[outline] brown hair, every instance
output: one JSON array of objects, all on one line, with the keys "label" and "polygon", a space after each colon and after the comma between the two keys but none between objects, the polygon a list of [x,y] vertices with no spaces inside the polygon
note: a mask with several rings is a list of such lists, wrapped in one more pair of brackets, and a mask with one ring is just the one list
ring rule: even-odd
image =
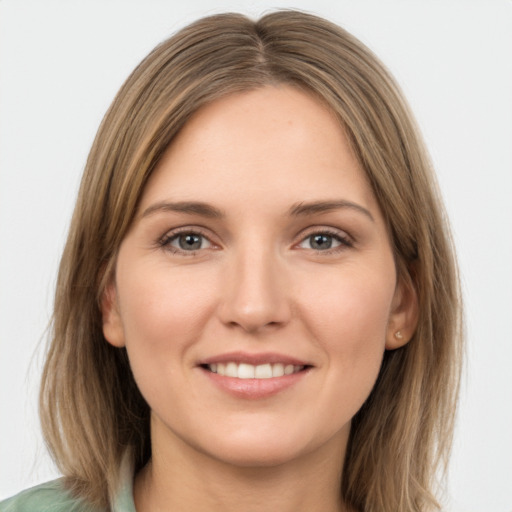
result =
[{"label": "brown hair", "polygon": [[389,227],[399,278],[415,286],[419,302],[419,323],[413,339],[400,349],[386,352],[378,380],[368,399],[353,420],[341,485],[341,494],[346,503],[359,511],[423,511],[438,507],[433,494],[437,467],[447,460],[451,442],[461,360],[461,307],[455,258],[445,216],[427,154],[410,113],[395,82],[377,58],[363,44],[341,28],[318,17],[294,11],[280,11],[266,15],[256,22],[238,14],[217,15],[195,22],[155,48],[126,80],[101,124],[87,162],[58,277],[50,348],[43,374],[40,402],[42,423],[47,444],[72,491],[94,504],[106,505],[117,484],[121,456],[130,447],[137,471],[150,457],[149,410],[133,379],[125,350],[112,347],[103,337],[99,301],[114,265],[117,252],[135,214],[146,181],[175,135],[201,106],[227,94],[273,84],[289,84],[314,93],[338,116],[369,179]]}]

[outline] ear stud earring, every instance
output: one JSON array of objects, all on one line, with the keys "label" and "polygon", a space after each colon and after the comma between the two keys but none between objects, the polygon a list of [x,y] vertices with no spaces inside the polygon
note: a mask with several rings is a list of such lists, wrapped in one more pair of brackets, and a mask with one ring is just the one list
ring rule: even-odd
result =
[{"label": "ear stud earring", "polygon": [[394,335],[397,339],[403,339],[403,335],[402,335],[401,331],[397,331]]}]

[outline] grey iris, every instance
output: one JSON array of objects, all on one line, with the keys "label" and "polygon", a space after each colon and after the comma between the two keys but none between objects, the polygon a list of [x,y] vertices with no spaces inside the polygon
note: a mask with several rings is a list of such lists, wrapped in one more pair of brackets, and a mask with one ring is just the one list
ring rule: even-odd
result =
[{"label": "grey iris", "polygon": [[310,244],[312,249],[323,250],[331,248],[332,244],[332,237],[328,235],[322,234],[315,234],[310,237]]},{"label": "grey iris", "polygon": [[201,236],[194,234],[184,234],[179,236],[178,242],[181,249],[186,250],[196,250],[201,248],[202,238]]}]

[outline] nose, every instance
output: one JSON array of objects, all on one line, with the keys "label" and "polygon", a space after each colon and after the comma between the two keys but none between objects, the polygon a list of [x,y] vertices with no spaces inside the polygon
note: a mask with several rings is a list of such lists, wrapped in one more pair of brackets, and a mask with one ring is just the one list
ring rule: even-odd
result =
[{"label": "nose", "polygon": [[284,265],[277,255],[273,255],[271,250],[252,250],[248,247],[233,256],[226,271],[219,312],[220,319],[226,325],[240,328],[247,332],[253,333],[277,328],[286,324],[291,319],[290,289],[287,285]]}]

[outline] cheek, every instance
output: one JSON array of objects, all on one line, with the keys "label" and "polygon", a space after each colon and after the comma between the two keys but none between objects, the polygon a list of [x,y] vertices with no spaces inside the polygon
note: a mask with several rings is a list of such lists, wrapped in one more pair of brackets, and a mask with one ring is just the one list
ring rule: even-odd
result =
[{"label": "cheek", "polygon": [[157,343],[160,339],[178,338],[177,334],[184,330],[193,336],[194,328],[200,324],[202,319],[211,308],[214,295],[211,285],[205,286],[204,283],[211,283],[211,276],[207,275],[201,276],[200,272],[196,271],[192,273],[181,271],[174,271],[165,265],[143,265],[135,269],[131,268],[129,272],[118,272],[124,276],[122,281],[118,281],[117,286],[119,292],[121,313],[127,334],[146,334],[148,343]]},{"label": "cheek", "polygon": [[312,336],[323,352],[327,363],[332,371],[328,374],[334,379],[330,384],[332,389],[349,393],[355,398],[355,407],[358,408],[371,390],[378,374],[384,353],[387,328],[395,287],[394,266],[390,266],[391,271],[383,272],[371,267],[364,267],[345,272],[333,273],[323,284],[320,275],[315,281],[315,286],[311,286],[300,295],[304,297],[309,296],[311,300],[303,302],[302,309],[307,316]]},{"label": "cheek", "polygon": [[[386,272],[377,270],[371,266],[366,266],[359,268],[347,268],[337,272],[329,272],[324,275],[317,273],[314,280],[304,280],[304,284],[298,296],[303,297],[301,307],[308,315],[311,321],[330,338],[339,338],[352,343],[359,344],[372,333],[380,333],[381,342],[384,343],[386,328],[390,313],[395,287],[395,280],[393,267]],[[351,337],[342,335],[345,334],[352,333]]]},{"label": "cheek", "polygon": [[[131,268],[129,272],[119,272],[123,277],[117,284],[120,300],[119,305],[124,328],[126,346],[134,375],[142,389],[149,382],[159,382],[153,376],[171,376],[183,362],[188,348],[196,342],[201,333],[213,307],[214,295],[212,287],[201,286],[202,277],[197,275],[192,280],[186,272],[171,272],[168,267],[142,266],[136,269]],[[118,266],[122,271],[122,261]]]}]

